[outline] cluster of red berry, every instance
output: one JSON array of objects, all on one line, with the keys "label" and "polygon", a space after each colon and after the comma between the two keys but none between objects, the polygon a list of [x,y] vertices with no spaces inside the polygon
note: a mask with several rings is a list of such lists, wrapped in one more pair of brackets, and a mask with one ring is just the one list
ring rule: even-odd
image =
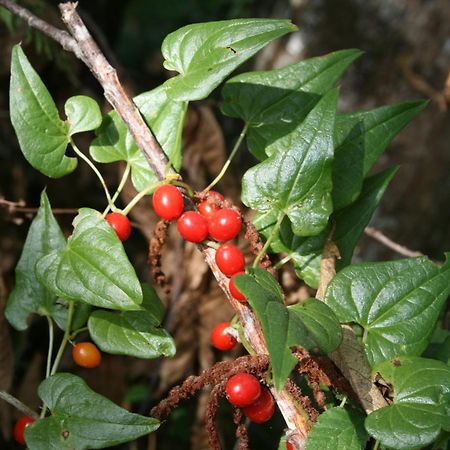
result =
[{"label": "cluster of red berry", "polygon": [[241,408],[247,418],[253,422],[258,423],[264,423],[271,419],[275,410],[275,402],[268,388],[260,384],[257,378],[249,373],[242,372],[232,376],[228,380],[225,388],[228,401],[235,406]]}]

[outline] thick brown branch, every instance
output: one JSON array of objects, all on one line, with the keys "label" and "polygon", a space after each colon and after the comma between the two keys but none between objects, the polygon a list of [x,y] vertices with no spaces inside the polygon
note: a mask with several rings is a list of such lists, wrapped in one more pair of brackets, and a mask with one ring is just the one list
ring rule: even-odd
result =
[{"label": "thick brown branch", "polygon": [[393,241],[386,236],[380,231],[372,227],[367,227],[364,231],[366,235],[367,235],[378,241],[387,247],[404,256],[408,257],[412,257],[423,256],[422,252],[412,250]]},{"label": "thick brown branch", "polygon": [[26,9],[10,0],[0,0],[0,5],[4,7],[19,17],[26,21],[29,26],[34,28],[56,41],[66,50],[74,53],[77,57],[81,59],[81,53],[76,41],[70,34],[44,21]]},{"label": "thick brown branch", "polygon": [[164,179],[168,161],[161,147],[145,122],[138,109],[126,93],[119,81],[116,70],[111,66],[100,50],[76,11],[77,4],[68,2],[59,5],[63,19],[76,42],[81,53],[81,58],[97,79],[104,90],[105,97],[118,113],[132,134],[138,146],[143,152],[150,166],[160,180]]}]

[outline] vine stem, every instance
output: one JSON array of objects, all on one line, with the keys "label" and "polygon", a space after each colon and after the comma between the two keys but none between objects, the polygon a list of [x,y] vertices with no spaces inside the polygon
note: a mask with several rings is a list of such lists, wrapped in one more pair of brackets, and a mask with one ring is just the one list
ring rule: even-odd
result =
[{"label": "vine stem", "polygon": [[378,450],[380,443],[380,441],[379,440],[375,440],[374,447],[373,445],[373,450]]},{"label": "vine stem", "polygon": [[75,306],[75,301],[69,301],[68,315],[67,316],[66,326],[63,338],[51,370],[50,375],[54,375],[58,368],[61,359],[67,344],[70,338],[70,332]]},{"label": "vine stem", "polygon": [[113,205],[118,197],[123,188],[124,187],[130,173],[131,167],[130,163],[128,162],[127,161],[126,167],[123,174],[120,182],[118,187],[116,191],[111,199],[111,203],[107,205],[107,206],[103,213],[103,217],[105,217],[111,207],[111,204]]},{"label": "vine stem", "polygon": [[248,128],[248,123],[243,128],[230,154],[227,160],[222,168],[220,172],[216,177],[207,187],[203,192],[207,193],[210,190],[219,182],[225,173],[231,163],[231,162],[239,148],[247,132]]},{"label": "vine stem", "polygon": [[283,218],[284,220],[285,213],[281,212],[280,213],[272,231],[261,250],[260,251],[256,257],[253,263],[253,268],[256,268],[258,266],[261,259],[266,252],[277,233],[281,225]]},{"label": "vine stem", "polygon": [[278,269],[282,266],[288,262],[293,259],[293,255],[291,253],[283,258],[274,265],[274,269]]},{"label": "vine stem", "polygon": [[36,412],[35,412],[30,408],[19,400],[10,394],[5,391],[1,390],[0,391],[0,398],[2,399],[20,411],[26,415],[31,417],[35,419],[38,419],[39,417]]},{"label": "vine stem", "polygon": [[150,193],[154,190],[155,190],[157,186],[161,184],[161,182],[157,182],[152,184],[137,194],[135,196],[128,204],[123,210],[122,213],[126,216],[134,206],[146,195]]},{"label": "vine stem", "polygon": [[47,357],[46,374],[46,378],[50,377],[51,365],[52,355],[53,351],[54,339],[54,331],[53,322],[51,318],[52,317],[46,316],[48,322],[49,332],[49,338],[48,353]]},{"label": "vine stem", "polygon": [[104,179],[96,167],[88,157],[82,152],[79,149],[74,142],[73,139],[70,139],[70,142],[75,152],[79,157],[85,161],[94,172],[98,178],[105,192],[108,204],[111,209],[114,209],[112,202],[111,196],[107,187]]}]

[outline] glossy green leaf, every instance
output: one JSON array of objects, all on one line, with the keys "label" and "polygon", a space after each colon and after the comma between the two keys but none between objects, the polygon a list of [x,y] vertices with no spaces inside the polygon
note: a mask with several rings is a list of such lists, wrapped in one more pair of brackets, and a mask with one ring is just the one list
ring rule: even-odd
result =
[{"label": "glossy green leaf", "polygon": [[371,110],[337,116],[335,130],[335,159],[333,167],[333,197],[334,209],[338,210],[354,201],[358,196],[362,188],[363,179],[396,135],[423,110],[428,102],[422,101],[414,101],[385,106]]},{"label": "glossy green leaf", "polygon": [[248,126],[247,137],[249,149],[259,160],[263,160],[277,150],[276,141],[292,131],[306,116],[323,95],[334,86],[347,68],[362,53],[358,50],[351,49],[334,52],[324,56],[312,58],[278,69],[240,74],[226,82],[222,91],[224,101],[221,108],[223,113],[229,116],[243,119]]},{"label": "glossy green leaf", "polygon": [[375,411],[366,418],[365,425],[368,432],[383,445],[397,449],[421,448],[433,442],[438,436],[441,430],[450,431],[450,367],[442,362],[423,358],[405,356],[386,361],[378,366],[377,370],[387,382],[393,385],[394,393],[394,402],[390,405]]},{"label": "glossy green leaf", "polygon": [[[127,128],[116,112],[113,111],[106,115],[102,125],[96,132],[97,136],[92,142],[89,153],[96,162],[107,163],[118,161],[127,161],[131,167],[131,177],[134,186],[138,191],[142,191],[158,181],[155,175],[150,168],[143,154],[137,146]],[[176,170],[180,170],[182,158],[181,153],[183,123],[188,103],[174,101],[168,98],[163,85],[153,90],[142,94],[134,98],[134,102],[150,127],[164,151]]]},{"label": "glossy green leaf", "polygon": [[42,382],[38,391],[40,397],[50,410],[52,415],[36,422],[26,428],[25,437],[29,450],[76,450],[99,449],[109,447],[132,440],[156,430],[159,426],[158,420],[131,413],[91,390],[82,379],[74,375],[66,373],[60,373],[50,377]]},{"label": "glossy green leaf", "polygon": [[95,311],[89,319],[88,326],[91,337],[101,350],[114,354],[121,354],[143,358],[155,358],[163,355],[169,357],[174,356],[176,350],[174,342],[170,335],[160,325],[161,321],[160,314],[161,303],[154,289],[147,285],[143,285],[144,298],[141,311],[126,311],[118,313],[100,310]]},{"label": "glossy green leaf", "polygon": [[363,414],[345,409],[340,407],[335,407],[327,410],[321,414],[308,435],[305,450],[364,450],[368,437],[366,430],[364,428],[364,418]]},{"label": "glossy green leaf", "polygon": [[[350,263],[355,246],[373,214],[386,189],[396,172],[397,168],[391,168],[370,177],[365,180],[361,194],[355,202],[343,209],[333,214],[335,228],[333,239],[340,251],[341,259],[337,261],[337,268],[341,269]],[[272,242],[271,249],[274,253],[286,253],[291,256],[297,276],[313,288],[318,288],[320,275],[320,261],[326,237],[329,231],[329,226],[317,236],[301,237],[294,234],[289,220],[285,218],[276,237]],[[272,231],[276,221],[275,212],[271,211],[263,215],[258,216],[254,223],[259,232],[267,238]]]},{"label": "glossy green leaf", "polygon": [[165,59],[164,68],[180,73],[163,84],[168,90],[168,94],[172,99],[180,101],[191,101],[205,98],[233,71],[240,65],[273,40],[297,29],[290,21],[274,19],[236,19],[221,21],[188,25],[168,35],[164,40],[162,46],[162,52]]},{"label": "glossy green leaf", "polygon": [[77,167],[77,159],[64,156],[69,140],[68,124],[61,120],[55,104],[50,94],[42,81],[29,62],[22,50],[20,45],[16,45],[12,51],[10,93],[10,113],[11,121],[16,133],[22,152],[27,160],[33,167],[49,177],[58,178],[70,173]]},{"label": "glossy green leaf", "polygon": [[102,121],[102,115],[99,107],[96,101],[89,97],[79,95],[81,96],[75,96],[68,99],[65,104],[65,112],[68,119],[69,129],[69,134],[73,135],[77,133],[94,130],[100,126]]},{"label": "glossy green leaf", "polygon": [[[281,389],[297,361],[291,352],[290,347],[296,345],[300,345],[308,349],[318,347],[326,353],[335,350],[340,343],[340,326],[330,310],[316,304],[317,300],[311,299],[302,307],[287,308],[284,303],[282,292],[278,284],[271,274],[262,269],[247,269],[249,275],[240,275],[235,278],[236,287],[244,294],[261,323],[262,329],[267,345],[271,364],[274,383],[277,390]],[[329,316],[326,320],[326,326],[330,326],[331,331],[339,329],[334,337],[327,331],[327,337],[319,336],[324,327],[313,317],[317,313],[323,320],[328,310]]]},{"label": "glossy green leaf", "polygon": [[122,244],[112,227],[102,218],[101,214],[94,210],[83,207],[74,221],[74,232],[64,249],[51,253],[38,261],[36,268],[39,281],[58,296],[87,303],[91,305],[105,308],[123,310],[138,310],[142,300],[142,290],[133,267],[129,261]]},{"label": "glossy green leaf", "polygon": [[324,229],[332,211],[331,188],[332,190],[331,169],[333,154],[333,132],[337,95],[337,91],[333,90],[322,98],[299,127],[277,142],[278,151],[272,156],[248,170],[243,177],[242,188],[242,200],[246,205],[263,213],[273,210],[288,216],[292,224],[294,233],[303,236],[315,235]]},{"label": "glossy green leaf", "polygon": [[441,310],[450,292],[450,260],[441,267],[434,264],[425,257],[419,257],[381,263],[365,263],[346,267],[333,278],[326,291],[325,301],[336,314],[341,322],[355,322],[364,328],[363,344],[369,362],[372,367],[389,358],[400,355],[419,355],[426,347]]},{"label": "glossy green leaf", "polygon": [[27,328],[27,320],[30,314],[51,315],[57,297],[39,282],[35,274],[35,265],[39,259],[48,254],[65,246],[65,238],[52,213],[50,203],[44,190],[41,195],[40,207],[30,226],[20,259],[16,267],[16,284],[8,299],[5,314],[11,325],[18,330],[23,330]]},{"label": "glossy green leaf", "polygon": [[313,298],[310,298],[287,308],[292,312],[298,316],[319,348],[326,353],[330,353],[338,347],[342,339],[342,333],[340,324],[332,310],[323,302]]}]

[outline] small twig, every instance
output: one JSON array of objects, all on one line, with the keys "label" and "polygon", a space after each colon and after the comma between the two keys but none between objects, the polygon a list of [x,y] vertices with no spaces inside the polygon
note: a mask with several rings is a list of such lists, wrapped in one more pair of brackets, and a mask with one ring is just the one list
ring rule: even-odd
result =
[{"label": "small twig", "polygon": [[375,228],[371,227],[365,227],[364,233],[369,236],[378,241],[387,247],[404,256],[408,257],[412,257],[423,256],[423,253],[418,251],[412,250],[393,241],[386,236],[379,230]]},{"label": "small twig", "polygon": [[81,59],[82,55],[77,43],[70,34],[44,21],[25,8],[10,0],[0,0],[0,6],[3,6],[14,14],[26,21],[28,25],[40,31],[57,42],[66,50],[74,53],[77,57]]},{"label": "small twig", "polygon": [[[15,202],[0,198],[0,208],[4,208],[8,209],[10,213],[14,213],[35,214],[40,208],[34,207],[24,207],[25,203],[23,201]],[[77,214],[79,209],[72,208],[52,208],[52,214]]]},{"label": "small twig", "polygon": [[5,391],[1,390],[0,391],[0,398],[2,399],[26,415],[31,417],[37,420],[39,417],[37,413],[32,410],[26,405],[16,398]]}]

